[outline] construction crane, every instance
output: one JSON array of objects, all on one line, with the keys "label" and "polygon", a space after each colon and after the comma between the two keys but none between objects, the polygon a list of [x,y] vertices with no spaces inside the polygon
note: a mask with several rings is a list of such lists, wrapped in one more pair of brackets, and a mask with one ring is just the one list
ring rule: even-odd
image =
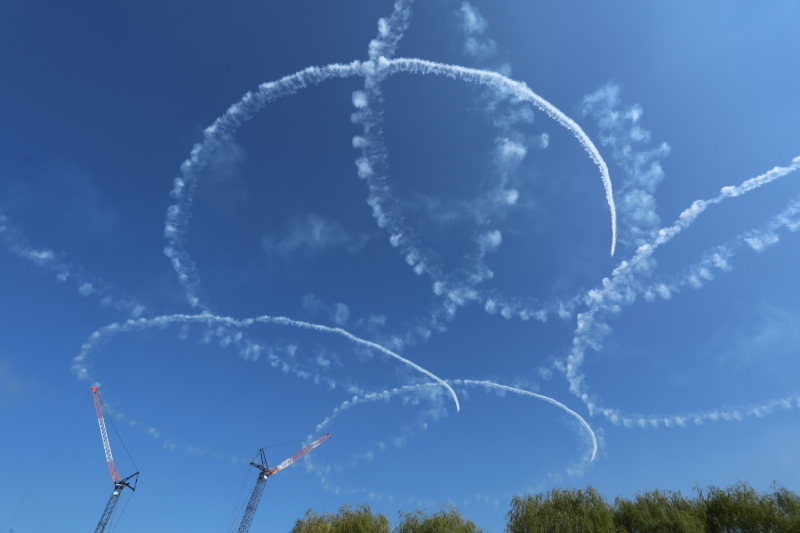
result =
[{"label": "construction crane", "polygon": [[[107,463],[114,484],[114,488],[94,533],[103,533],[110,520],[121,494],[122,490],[127,487],[134,491],[138,480],[139,471],[123,479],[116,470],[103,414],[103,406],[96,386],[91,387],[93,393],[94,403]],[[132,485],[128,482],[136,477]]]},{"label": "construction crane", "polygon": [[260,464],[252,462],[250,464],[260,470],[257,480],[241,520],[237,533],[247,533],[249,530],[266,483],[269,477],[289,466],[317,447],[328,438],[332,434],[328,433],[314,441],[275,467],[269,469],[263,448],[259,450],[261,460]]}]

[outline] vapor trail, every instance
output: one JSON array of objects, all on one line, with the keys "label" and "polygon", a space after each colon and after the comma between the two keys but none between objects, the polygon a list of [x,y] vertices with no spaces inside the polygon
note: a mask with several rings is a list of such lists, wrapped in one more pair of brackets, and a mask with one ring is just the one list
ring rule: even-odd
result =
[{"label": "vapor trail", "polygon": [[268,322],[278,324],[287,325],[324,332],[333,333],[343,336],[355,343],[371,348],[375,349],[406,364],[421,373],[426,375],[434,380],[447,389],[453,400],[456,406],[457,411],[460,411],[460,406],[458,398],[455,392],[450,385],[440,378],[415,363],[376,343],[359,338],[340,328],[333,328],[326,326],[280,317],[261,316],[254,319],[247,319],[256,322]]},{"label": "vapor trail", "polygon": [[17,228],[12,225],[11,219],[0,211],[0,240],[4,241],[9,251],[21,259],[29,261],[38,266],[54,272],[58,281],[63,282],[70,280],[78,287],[77,292],[84,297],[98,297],[101,307],[112,307],[118,311],[127,310],[132,317],[138,317],[145,311],[145,307],[136,300],[124,297],[118,297],[114,295],[116,291],[111,284],[95,276],[86,273],[84,269],[66,262],[64,253],[57,253],[47,248],[36,249],[29,242],[25,235]]},{"label": "vapor trail", "polygon": [[151,318],[131,319],[121,323],[114,323],[94,332],[82,346],[80,354],[74,358],[72,369],[80,379],[90,379],[86,360],[92,349],[112,336],[119,332],[136,331],[152,327],[164,327],[171,324],[204,323],[208,325],[217,324],[238,328],[245,328],[256,323],[269,323],[307,329],[340,335],[355,343],[381,352],[407,365],[432,379],[448,390],[455,403],[457,411],[461,409],[457,395],[450,385],[440,378],[417,364],[378,344],[360,338],[340,328],[333,328],[316,324],[295,320],[284,317],[275,317],[264,315],[258,317],[243,319],[205,314],[194,315],[174,314]]},{"label": "vapor trail", "polygon": [[665,176],[660,160],[668,155],[671,149],[667,143],[662,142],[656,147],[648,149],[639,148],[650,142],[650,133],[638,123],[644,111],[637,105],[620,108],[619,85],[607,84],[583,99],[581,110],[584,115],[591,114],[598,122],[600,144],[611,148],[612,156],[624,171],[623,178],[615,180],[615,195],[620,227],[618,242],[638,246],[649,240],[660,225],[659,217],[656,211],[655,189]]},{"label": "vapor trail", "polygon": [[387,59],[382,57],[378,59],[376,67],[381,71],[391,74],[402,72],[441,75],[464,81],[486,85],[524,101],[530,102],[572,133],[600,170],[611,217],[612,240],[611,247],[611,256],[615,253],[617,231],[616,218],[616,211],[608,168],[596,147],[580,126],[549,102],[528,88],[525,83],[512,80],[496,72],[440,63],[414,58]]},{"label": "vapor trail", "polygon": [[[768,245],[778,241],[777,230],[784,226],[793,232],[800,229],[800,219],[796,218],[800,211],[800,197],[792,201],[788,207],[760,228],[742,233],[729,243],[717,247],[699,262],[688,269],[688,273],[681,279],[669,285],[661,283],[644,287],[641,291],[649,302],[657,295],[667,299],[686,284],[696,288],[702,287],[702,280],[709,281],[714,278],[710,273],[712,268],[727,270],[731,269],[727,261],[734,253],[735,248],[746,245],[760,252]],[[593,399],[588,406],[592,412],[597,410],[613,423],[626,426],[655,427],[661,422],[666,426],[684,426],[687,421],[699,425],[706,421],[729,420],[740,420],[748,416],[762,417],[777,408],[789,409],[800,406],[800,396],[792,395],[756,404],[728,407],[702,412],[687,413],[679,415],[656,415],[624,414],[618,409],[601,407]]]},{"label": "vapor trail", "polygon": [[[600,408],[590,396],[584,383],[585,376],[580,370],[588,347],[599,351],[601,339],[610,332],[610,328],[598,315],[603,312],[619,312],[622,305],[633,304],[638,293],[650,294],[638,279],[639,275],[650,272],[653,267],[651,257],[656,249],[670,241],[683,230],[690,226],[707,207],[721,202],[727,198],[739,196],[800,169],[800,157],[796,157],[788,167],[776,167],[756,177],[746,180],[739,185],[723,187],[719,195],[709,200],[697,200],[687,209],[683,211],[673,225],[659,230],[652,242],[641,245],[629,261],[623,261],[613,270],[611,278],[603,278],[603,287],[588,291],[585,302],[589,307],[587,311],[578,314],[573,346],[565,365],[561,364],[560,369],[564,372],[572,393],[579,397],[587,406],[592,414],[598,410],[614,421],[620,419],[616,410]],[[795,200],[786,210],[775,217],[759,232],[770,233],[782,226],[787,226],[794,231],[800,224],[794,224],[791,218],[800,208]],[[753,242],[758,242],[758,231],[741,235],[738,240],[746,243],[748,238]],[[665,286],[656,292],[669,298],[669,288]],[[723,256],[710,258],[719,265],[725,264]],[[662,417],[658,417],[657,421],[667,421]]]},{"label": "vapor trail", "polygon": [[500,312],[506,319],[516,315],[524,320],[534,318],[544,321],[551,311],[567,317],[571,314],[571,304],[542,306],[501,295],[495,290],[485,294],[477,289],[477,285],[491,278],[492,274],[483,261],[486,250],[482,249],[469,258],[474,264],[451,275],[442,274],[437,255],[424,246],[414,230],[405,222],[397,200],[390,195],[387,167],[388,153],[382,137],[383,117],[381,83],[387,76],[402,72],[444,75],[463,81],[488,85],[500,93],[535,105],[573,133],[600,169],[612,218],[612,254],[616,245],[616,210],[607,166],[593,143],[578,125],[554,106],[528,89],[526,85],[512,80],[494,72],[449,65],[414,59],[390,59],[376,56],[375,50],[395,51],[396,41],[391,45],[372,45],[381,41],[384,35],[400,35],[407,25],[407,4],[397,2],[394,16],[379,25],[381,35],[370,45],[370,60],[362,65],[362,73],[365,78],[364,90],[353,93],[353,103],[357,110],[351,119],[363,126],[363,134],[353,138],[353,146],[361,150],[361,157],[355,161],[359,177],[365,180],[369,189],[368,202],[379,227],[389,230],[391,246],[397,247],[417,275],[426,273],[432,278],[435,295],[442,296],[442,308],[432,311],[427,325],[418,327],[408,334],[409,340],[415,335],[426,339],[432,330],[443,331],[445,327],[443,322],[452,319],[458,307],[472,301],[481,303],[488,313]]},{"label": "vapor trail", "polygon": [[261,84],[256,92],[248,92],[203,132],[204,142],[195,144],[188,159],[181,164],[181,176],[174,179],[174,184],[170,195],[178,201],[169,207],[166,216],[164,233],[168,243],[164,250],[178,276],[179,283],[184,287],[189,304],[204,311],[210,310],[201,300],[199,277],[196,266],[184,246],[184,236],[189,232],[190,210],[199,175],[208,163],[210,155],[220,146],[222,141],[231,137],[243,123],[251,118],[266,104],[310,86],[315,85],[329,79],[353,76],[361,73],[361,62],[355,61],[349,64],[333,64],[322,67],[310,67],[272,82]]},{"label": "vapor trail", "polygon": [[[590,462],[595,459],[598,448],[596,436],[590,425],[577,413],[553,398],[522,389],[512,387],[485,380],[447,379],[448,383],[458,386],[480,386],[513,392],[517,394],[530,396],[551,403],[576,418],[587,431],[592,441],[592,453]],[[343,402],[333,410],[331,414],[316,426],[316,430],[320,431],[335,419],[343,411],[360,404],[389,399],[393,396],[409,393],[424,387],[430,387],[434,384],[419,384],[399,387],[355,396]]]},{"label": "vapor trail", "polygon": [[453,384],[458,385],[462,384],[467,385],[476,385],[508,391],[523,395],[531,396],[555,405],[577,419],[589,433],[592,443],[592,455],[590,461],[594,461],[598,448],[596,436],[593,430],[583,417],[560,402],[552,398],[529,391],[500,384],[485,380],[448,380]]},{"label": "vapor trail", "polygon": [[387,19],[382,17],[378,21],[378,36],[369,43],[368,52],[369,58],[374,61],[381,57],[389,57],[393,56],[400,41],[409,25],[409,21],[411,14],[411,5],[414,0],[397,0],[394,5],[394,10],[391,16]]},{"label": "vapor trail", "polygon": [[356,405],[363,403],[373,402],[381,400],[388,400],[395,395],[413,392],[423,387],[431,387],[435,385],[429,383],[425,384],[407,385],[377,392],[365,393],[360,396],[356,395],[343,402],[332,411],[331,414],[316,426],[316,431],[319,432],[329,424],[342,412]]}]

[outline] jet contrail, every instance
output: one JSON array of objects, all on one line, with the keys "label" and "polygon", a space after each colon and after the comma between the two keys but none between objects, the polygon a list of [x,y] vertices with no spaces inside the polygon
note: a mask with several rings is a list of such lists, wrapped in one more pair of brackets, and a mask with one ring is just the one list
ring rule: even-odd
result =
[{"label": "jet contrail", "polygon": [[[357,76],[365,77],[364,90],[353,93],[354,121],[363,124],[364,134],[353,139],[353,144],[363,155],[356,161],[359,177],[364,178],[369,189],[368,201],[379,226],[389,230],[391,244],[400,249],[417,274],[427,273],[434,281],[434,293],[443,299],[442,309],[432,313],[430,326],[435,328],[443,312],[445,319],[452,319],[456,308],[472,301],[481,303],[487,312],[544,320],[553,311],[567,318],[582,300],[589,308],[578,315],[572,350],[563,368],[572,392],[582,399],[592,414],[599,412],[615,423],[645,426],[683,424],[686,420],[703,421],[763,414],[776,407],[789,408],[800,402],[799,397],[789,397],[756,406],[727,409],[712,412],[668,417],[626,417],[616,410],[603,408],[590,397],[581,368],[588,347],[599,349],[600,340],[609,330],[600,313],[619,310],[621,305],[632,303],[639,293],[650,299],[669,296],[694,278],[688,277],[676,283],[645,286],[640,280],[641,273],[652,271],[651,255],[687,227],[709,206],[743,194],[800,168],[800,156],[788,167],[778,167],[736,186],[724,187],[716,198],[695,201],[672,226],[660,229],[651,241],[641,245],[629,261],[622,261],[600,288],[588,291],[585,296],[544,307],[513,301],[490,291],[481,292],[476,287],[493,276],[483,260],[492,242],[500,244],[500,230],[490,231],[476,238],[479,251],[469,257],[471,263],[451,276],[442,273],[434,253],[424,248],[410,227],[403,222],[398,201],[389,194],[386,171],[388,153],[382,139],[381,83],[389,76],[401,73],[438,75],[490,87],[499,93],[533,105],[572,133],[600,171],[611,218],[611,256],[615,253],[617,238],[617,214],[608,166],[592,141],[577,123],[522,83],[492,71],[411,58],[392,58],[409,22],[411,0],[397,0],[392,16],[378,20],[378,36],[369,43],[368,61],[307,68],[275,81],[261,84],[256,92],[249,92],[204,130],[202,143],[195,144],[169,194],[177,201],[167,209],[164,232],[168,243],[163,252],[169,258],[192,308],[202,310],[201,314],[175,314],[111,324],[91,334],[73,362],[73,369],[81,379],[89,379],[88,355],[116,333],[177,324],[203,324],[206,336],[218,336],[222,345],[233,342],[245,353],[257,354],[261,346],[230,330],[268,323],[339,335],[354,343],[382,353],[405,364],[436,382],[423,385],[409,385],[346,400],[318,426],[325,426],[343,410],[359,403],[383,399],[424,387],[444,387],[460,412],[460,401],[451,385],[482,386],[529,396],[551,403],[576,418],[591,436],[593,462],[598,449],[597,436],[583,417],[563,404],[547,396],[485,380],[445,380],[382,345],[360,338],[341,328],[267,315],[244,319],[212,315],[202,295],[198,270],[185,245],[193,200],[200,177],[215,151],[268,103],[330,79]],[[800,209],[797,202],[763,227],[740,236],[735,243],[746,243],[758,250],[777,239],[773,232],[784,225],[794,231],[800,224],[793,217]],[[711,267],[724,268],[732,247],[722,247],[693,267],[689,275],[707,279]],[[50,250],[28,252],[20,248],[14,253],[58,271]],[[8,238],[6,219],[0,212],[0,234]],[[91,293],[93,286],[81,284],[82,293]],[[300,377],[305,371],[295,368],[293,372]]]},{"label": "jet contrail", "polygon": [[[423,245],[413,229],[405,222],[397,200],[389,194],[387,170],[388,151],[383,142],[381,125],[383,120],[381,82],[389,75],[401,72],[430,73],[449,76],[464,81],[488,85],[502,94],[513,96],[533,104],[546,112],[575,135],[601,170],[612,217],[612,255],[616,245],[616,212],[607,166],[592,142],[578,125],[554,106],[531,91],[526,86],[494,72],[412,59],[389,60],[386,55],[379,57],[375,49],[394,53],[396,42],[392,46],[370,45],[370,61],[364,64],[363,73],[365,80],[364,90],[353,93],[353,103],[357,110],[353,115],[353,121],[363,125],[363,135],[353,138],[353,145],[361,150],[362,155],[356,162],[359,177],[365,180],[370,190],[368,201],[379,227],[388,229],[392,246],[397,247],[417,274],[427,273],[433,280],[434,293],[442,297],[442,308],[433,311],[429,317],[429,325],[421,330],[422,338],[427,337],[432,330],[445,330],[444,322],[452,320],[457,308],[471,301],[481,304],[488,313],[499,313],[507,319],[517,316],[524,320],[532,318],[545,321],[550,313],[557,313],[563,317],[569,317],[579,298],[542,306],[540,302],[502,296],[496,289],[486,293],[478,289],[476,285],[490,279],[492,274],[483,261],[485,250],[477,253],[470,259],[472,263],[452,275],[443,276],[437,255]],[[395,3],[395,13],[389,21],[381,24],[382,33],[400,34],[407,26],[407,4]]]},{"label": "jet contrail", "polygon": [[210,310],[201,300],[199,277],[196,266],[184,245],[184,235],[188,233],[191,205],[200,174],[208,163],[208,158],[223,140],[231,137],[243,123],[251,118],[268,103],[329,79],[353,76],[361,73],[361,62],[355,61],[349,64],[333,64],[322,67],[310,67],[272,82],[261,84],[256,92],[248,92],[203,132],[204,142],[195,144],[188,159],[181,164],[181,176],[174,179],[174,185],[170,194],[178,203],[169,206],[166,216],[164,233],[168,243],[164,250],[178,276],[179,283],[184,287],[189,304],[204,311]]},{"label": "jet contrail", "polygon": [[[201,297],[199,275],[195,264],[184,245],[184,235],[188,232],[191,206],[199,175],[208,163],[208,158],[223,140],[231,137],[243,123],[251,118],[266,104],[328,79],[362,75],[365,79],[365,93],[353,96],[356,107],[367,107],[373,102],[382,100],[380,82],[388,75],[398,72],[446,75],[460,80],[488,85],[504,93],[532,103],[573,133],[601,171],[612,218],[612,256],[616,245],[616,213],[607,165],[592,142],[578,125],[554,106],[520,83],[494,72],[412,59],[386,59],[393,54],[408,25],[411,1],[398,0],[395,4],[393,14],[387,19],[381,18],[378,23],[379,35],[369,45],[369,61],[308,68],[275,81],[262,84],[256,93],[249,92],[204,131],[204,141],[194,145],[189,158],[181,166],[181,176],[175,179],[171,196],[178,201],[167,209],[164,234],[168,242],[163,251],[170,260],[191,306],[206,312],[211,312]],[[366,109],[353,120],[364,122],[365,136],[354,138],[354,146],[361,148],[364,155],[358,162],[360,177],[373,177],[373,168],[387,158],[385,147],[373,132],[378,131],[382,116]],[[386,213],[381,204],[392,200],[386,197],[385,177],[368,180],[371,196],[368,202],[372,207],[380,227],[387,225]],[[427,271],[440,280],[430,253],[420,254],[419,246],[411,245],[406,258],[418,274]],[[394,227],[391,241],[396,246],[401,242],[407,246],[414,240],[408,227]],[[542,316],[543,310],[528,311],[518,311],[522,317]],[[502,306],[504,316],[511,317],[511,306]],[[484,278],[471,276],[477,282]]]},{"label": "jet contrail", "polygon": [[5,243],[9,251],[21,259],[29,261],[39,267],[47,269],[55,273],[57,281],[62,282],[69,280],[78,287],[77,291],[81,296],[86,297],[92,296],[98,298],[102,307],[110,307],[120,311],[127,311],[132,317],[138,317],[145,311],[145,307],[139,302],[134,299],[113,295],[118,291],[109,283],[91,274],[87,274],[85,270],[79,266],[72,265],[65,260],[65,254],[55,252],[47,248],[37,249],[32,246],[24,234],[12,224],[11,219],[0,210],[0,237]]},{"label": "jet contrail", "polygon": [[341,412],[350,408],[358,404],[383,400],[388,400],[394,395],[412,392],[424,387],[433,387],[433,384],[428,383],[426,384],[408,385],[385,390],[379,392],[363,393],[359,396],[358,394],[343,402],[332,411],[331,414],[316,426],[316,431],[319,432],[332,422]]},{"label": "jet contrail", "polygon": [[[717,247],[698,263],[689,268],[687,273],[679,280],[671,284],[659,283],[636,289],[644,294],[646,300],[651,301],[657,296],[669,298],[683,286],[689,285],[696,289],[702,286],[702,280],[709,281],[714,278],[710,273],[713,268],[730,270],[727,260],[734,254],[735,248],[747,245],[757,251],[762,251],[765,245],[776,242],[778,238],[775,232],[784,226],[793,232],[800,229],[800,219],[796,218],[800,211],[800,198],[795,198],[786,209],[759,228],[742,233],[729,243]],[[788,409],[800,406],[800,396],[788,396],[780,399],[766,401],[760,404],[742,405],[717,409],[712,411],[689,413],[678,415],[657,415],[623,414],[620,410],[599,406],[596,400],[588,400],[590,412],[599,411],[613,423],[627,426],[654,427],[662,423],[667,426],[683,426],[689,421],[699,425],[706,421],[729,420],[740,420],[748,416],[762,417],[777,407]]]},{"label": "jet contrail", "polygon": [[596,436],[593,430],[583,417],[560,402],[552,398],[526,390],[499,384],[485,380],[448,380],[455,385],[476,385],[508,391],[523,395],[531,396],[555,405],[577,419],[588,432],[592,442],[592,455],[590,461],[594,461],[598,448]]},{"label": "jet contrail", "polygon": [[530,102],[572,133],[600,170],[602,181],[605,189],[606,199],[610,209],[612,234],[611,255],[615,252],[617,231],[616,220],[616,213],[611,182],[607,165],[594,144],[578,124],[549,102],[528,88],[524,82],[515,81],[496,72],[440,63],[414,58],[401,58],[395,59],[379,58],[376,66],[378,70],[390,74],[400,72],[441,75],[464,81],[490,86],[501,92],[514,96],[520,100]]},{"label": "jet contrail", "polygon": [[307,329],[340,335],[355,343],[381,352],[407,365],[432,379],[448,390],[456,406],[457,411],[461,410],[457,395],[450,385],[440,378],[417,364],[382,346],[373,342],[362,339],[340,328],[335,328],[291,319],[284,317],[275,317],[264,315],[252,318],[243,319],[205,314],[194,315],[174,314],[151,318],[131,319],[121,323],[115,323],[95,331],[83,345],[80,354],[74,358],[72,370],[82,379],[90,379],[88,367],[85,362],[91,350],[100,343],[119,332],[139,330],[157,326],[161,327],[175,323],[216,323],[238,328],[244,328],[257,323],[270,323]]},{"label": "jet contrail", "polygon": [[453,400],[456,406],[457,411],[460,411],[460,406],[458,398],[452,387],[443,380],[432,373],[409,360],[382,346],[373,342],[362,339],[353,335],[345,330],[301,321],[294,320],[283,317],[277,317],[261,316],[254,319],[247,319],[256,322],[266,322],[287,325],[324,332],[333,333],[343,336],[353,342],[379,351],[404,363],[434,380],[447,389]]},{"label": "jet contrail", "polygon": [[394,5],[394,10],[392,14],[388,19],[382,17],[378,21],[378,36],[369,43],[368,50],[369,58],[374,61],[381,57],[389,57],[393,56],[400,41],[409,25],[409,21],[411,14],[411,8],[412,0],[397,0]]},{"label": "jet contrail", "polygon": [[643,148],[650,140],[650,132],[642,127],[639,122],[644,110],[638,105],[620,107],[619,85],[607,84],[582,100],[581,111],[584,115],[590,114],[596,119],[599,129],[598,135],[602,145],[610,147],[612,156],[624,172],[622,179],[615,180],[615,197],[618,210],[620,229],[618,243],[637,246],[647,241],[660,224],[656,209],[655,189],[665,176],[660,160],[669,155],[671,149],[665,141],[653,148]]},{"label": "jet contrail", "polygon": [[[448,383],[458,386],[479,386],[512,392],[517,394],[531,396],[555,405],[577,419],[588,432],[592,442],[592,453],[590,462],[595,459],[598,448],[596,436],[591,427],[584,418],[560,402],[552,398],[526,390],[499,384],[488,380],[448,379]],[[427,384],[409,385],[381,391],[356,395],[342,403],[332,411],[333,412],[315,427],[319,432],[329,424],[343,411],[360,404],[382,400],[387,400],[396,395],[410,393],[424,387],[430,387],[435,385]]]},{"label": "jet contrail", "polygon": [[[689,226],[710,206],[721,202],[727,198],[736,197],[800,169],[800,157],[796,157],[788,167],[776,167],[756,177],[746,180],[739,185],[723,187],[719,195],[709,200],[699,200],[683,211],[673,225],[658,230],[654,239],[649,243],[641,245],[629,261],[623,261],[613,270],[611,278],[604,278],[603,287],[587,291],[585,302],[590,308],[586,311],[578,314],[572,349],[565,364],[560,364],[570,387],[570,391],[584,401],[592,414],[598,410],[614,421],[619,418],[617,411],[600,408],[594,399],[590,398],[585,383],[585,375],[580,371],[588,346],[599,351],[601,339],[611,330],[598,315],[602,312],[617,312],[621,305],[633,303],[638,293],[644,293],[644,288],[638,280],[638,275],[652,271],[651,257],[657,248],[667,243]],[[785,211],[773,218],[761,231],[773,231],[784,224],[793,229],[791,216],[796,213],[798,204],[795,200]],[[655,293],[669,295],[669,286],[659,286]],[[724,265],[723,256],[716,257],[710,259]],[[747,240],[747,234],[743,234],[738,240]],[[660,421],[667,420],[659,416]]]}]

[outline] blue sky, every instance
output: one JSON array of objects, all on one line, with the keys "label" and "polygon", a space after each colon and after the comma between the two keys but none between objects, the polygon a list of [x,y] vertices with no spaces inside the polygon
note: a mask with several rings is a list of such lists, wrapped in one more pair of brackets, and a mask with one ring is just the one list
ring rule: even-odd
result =
[{"label": "blue sky", "polygon": [[[800,491],[799,412],[800,286],[796,281],[800,212],[799,5],[786,0],[754,5],[707,2],[349,2],[143,2],[105,5],[6,0],[0,4],[0,324],[1,521],[16,532],[85,530],[96,524],[111,488],[88,392],[96,383],[133,462],[112,430],[112,442],[122,475],[141,470],[141,481],[119,524],[120,531],[215,530],[226,528],[241,487],[248,493],[256,471],[247,465],[259,448],[293,442],[267,451],[273,465],[325,432],[334,435],[304,460],[270,479],[252,530],[287,530],[309,508],[332,512],[345,502],[366,502],[395,521],[398,510],[428,509],[450,501],[481,526],[499,533],[512,495],[591,484],[610,497],[653,488],[680,490],[745,481],[764,491],[774,481]],[[63,433],[63,438],[25,500],[25,494]]]}]

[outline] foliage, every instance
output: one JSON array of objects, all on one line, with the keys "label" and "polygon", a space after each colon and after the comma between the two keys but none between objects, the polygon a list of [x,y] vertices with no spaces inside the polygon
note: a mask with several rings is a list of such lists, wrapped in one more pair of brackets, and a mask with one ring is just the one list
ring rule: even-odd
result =
[{"label": "foliage", "polygon": [[327,513],[320,515],[309,509],[304,518],[298,520],[290,533],[391,533],[391,526],[389,520],[382,514],[373,514],[368,504],[365,503],[354,508],[348,504],[343,505],[337,514]]},{"label": "foliage", "polygon": [[704,512],[707,533],[787,533],[800,531],[800,497],[784,488],[772,487],[776,490],[771,494],[761,495],[746,483],[740,482],[724,490],[713,486],[704,491],[698,488],[698,501]]},{"label": "foliage", "polygon": [[615,531],[613,509],[593,487],[589,486],[585,490],[577,489],[554,489],[546,494],[519,496],[513,497],[506,530],[510,533],[602,533]]},{"label": "foliage", "polygon": [[450,506],[443,506],[439,511],[429,516],[421,511],[410,513],[400,512],[401,521],[395,528],[394,533],[484,533],[482,529],[478,528],[473,522],[464,518],[457,509]]},{"label": "foliage", "polygon": [[630,533],[705,533],[705,527],[703,514],[697,503],[686,499],[678,492],[656,490],[637,494],[633,501],[618,496],[615,501],[614,521],[618,531]]},{"label": "foliage", "polygon": [[[800,533],[800,496],[775,484],[770,492],[760,494],[746,483],[740,482],[725,489],[714,487],[696,488],[697,498],[686,498],[679,492],[654,490],[636,494],[633,499],[617,497],[612,505],[590,485],[585,489],[553,489],[549,493],[513,497],[507,519],[506,533]],[[388,519],[383,514],[373,514],[367,503],[356,507],[344,504],[337,514],[327,513],[320,515],[310,510],[295,525],[291,533],[485,533],[471,521],[464,518],[456,508],[446,505],[430,516],[422,511],[400,512],[400,521],[393,530]]]}]

